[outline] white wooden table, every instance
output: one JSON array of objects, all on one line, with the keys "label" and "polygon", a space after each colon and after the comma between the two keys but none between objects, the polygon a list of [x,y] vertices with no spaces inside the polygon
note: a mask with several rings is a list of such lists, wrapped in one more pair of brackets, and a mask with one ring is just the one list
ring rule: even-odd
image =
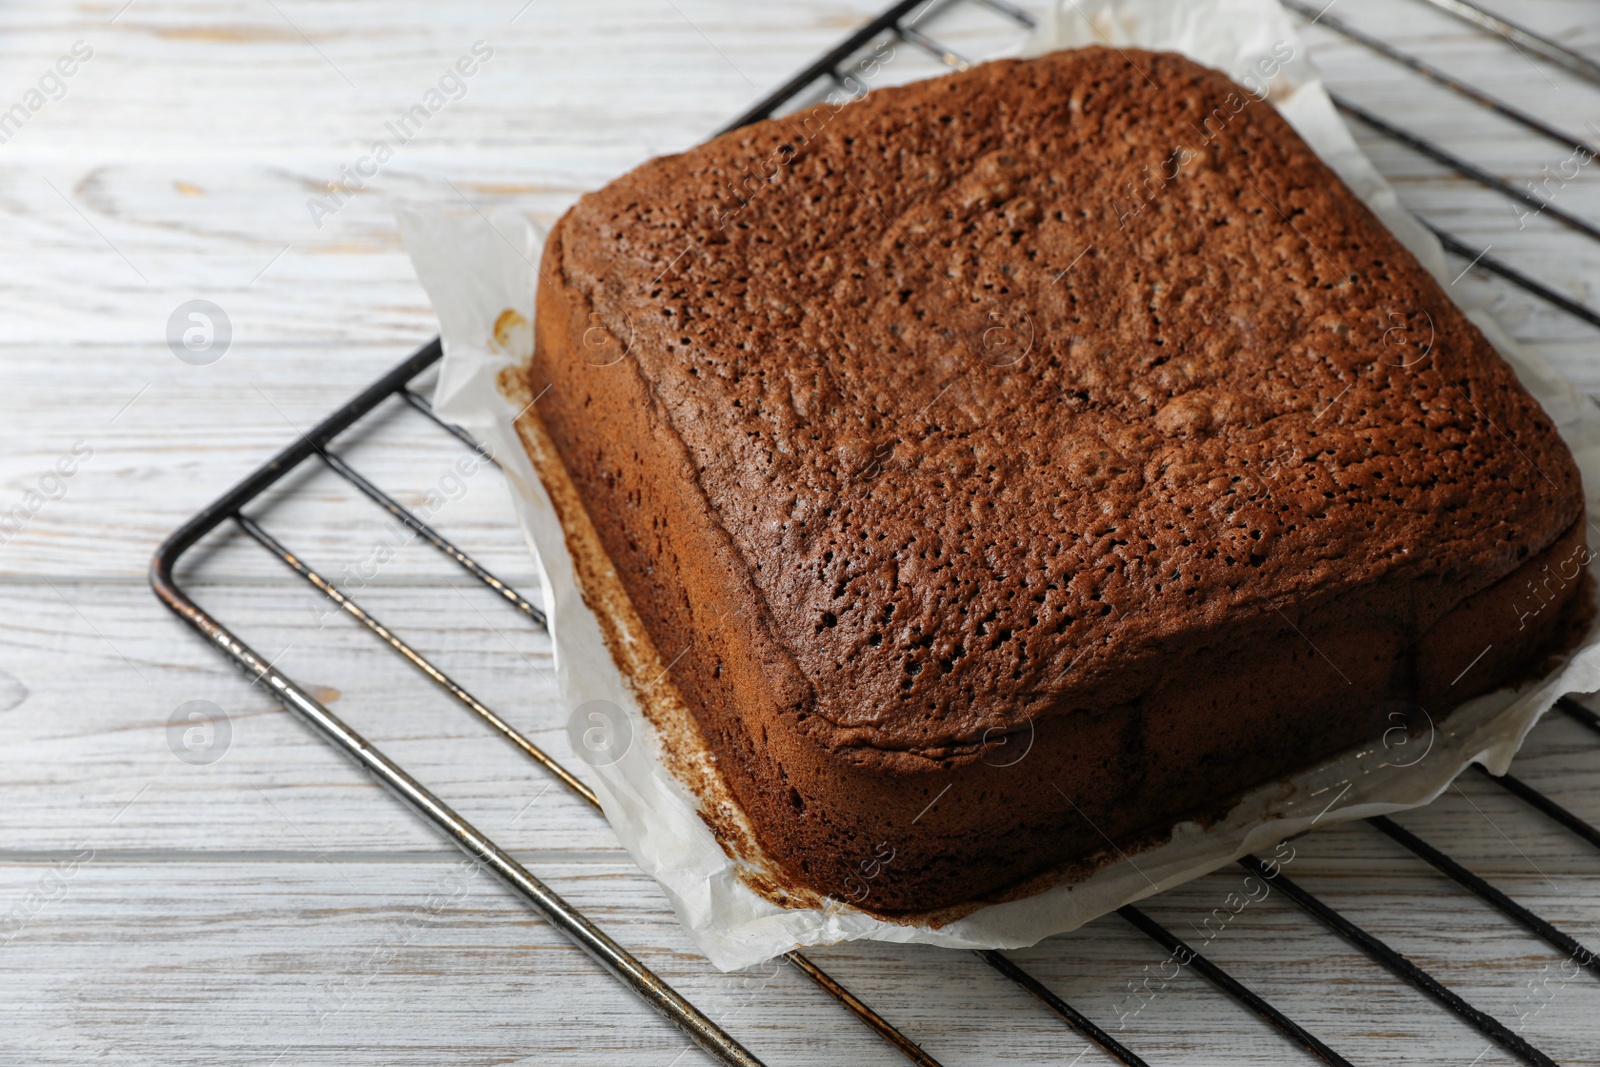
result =
[{"label": "white wooden table", "polygon": [[[37,0],[0,7],[0,110],[44,84],[43,99],[0,150],[0,511],[23,504],[26,520],[0,547],[0,1064],[690,1064],[706,1060],[487,876],[461,882],[457,854],[160,608],[144,583],[148,555],[169,530],[434,332],[390,214],[396,200],[523,206],[551,219],[572,199],[652,154],[692,145],[876,10],[876,0],[610,0],[461,0],[448,4],[286,0]],[[233,539],[189,572],[199,598],[774,1064],[896,1064],[897,1056],[788,968],[728,977],[706,967],[600,821],[260,552]],[[1600,1063],[1600,981],[1560,977],[1560,959],[1367,827],[1355,824],[1302,840],[1292,874],[1567,1064]],[[1209,954],[1357,1063],[1497,1064],[1511,1059],[1276,897],[1239,915]],[[945,1064],[1111,1062],[968,953],[845,945],[814,955]],[[1311,1062],[1193,974],[1185,974],[1136,1014],[1129,991],[1163,955],[1115,916],[1014,956],[1156,1064]],[[486,700],[559,755],[567,752],[545,642],[426,547],[410,546],[382,568],[362,599]],[[1600,948],[1600,854],[1471,776],[1434,806],[1401,820],[1543,914]],[[1508,204],[1361,128],[1357,135],[1412,208],[1574,296],[1600,303],[1600,247],[1540,218],[1521,224]],[[1511,179],[1538,179],[1568,154],[1317,28],[1307,37],[1332,86]],[[1576,132],[1600,118],[1600,92],[1410,0],[1343,0],[1334,11]],[[326,473],[293,480],[269,526],[325,573],[340,574],[394,535],[375,510]],[[481,40],[493,55],[349,203],[317,225],[306,203]],[[405,412],[345,446],[368,474],[412,504],[441,482],[458,452]],[[495,474],[476,474],[435,521],[504,577],[532,593],[538,586]],[[1600,744],[1558,717],[1536,729],[1516,770],[1569,807],[1600,820]],[[1469,274],[1460,285],[1491,285],[1510,330],[1597,392],[1596,331],[1505,285]],[[216,302],[232,322],[231,348],[206,367],[180,362],[165,341],[169,315],[196,297]],[[1600,10],[1581,0],[1498,0],[1509,15],[1600,57]],[[168,716],[190,699],[224,708],[232,737],[215,763],[182,762],[168,743]],[[1182,934],[1212,910],[1241,877],[1227,870],[1152,901],[1148,910]],[[1600,177],[1591,164],[1557,194],[1563,208],[1600,220]],[[70,78],[46,74],[81,41]],[[978,51],[981,41],[956,27],[949,41]],[[910,57],[896,76],[934,69]]]}]

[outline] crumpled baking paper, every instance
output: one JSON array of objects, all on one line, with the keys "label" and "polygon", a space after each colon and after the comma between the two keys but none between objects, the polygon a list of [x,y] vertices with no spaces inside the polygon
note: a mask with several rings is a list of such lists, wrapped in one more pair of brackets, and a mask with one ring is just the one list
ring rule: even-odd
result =
[{"label": "crumpled baking paper", "polygon": [[[555,511],[512,425],[517,407],[496,388],[499,371],[527,359],[542,233],[528,217],[508,212],[491,217],[406,208],[399,217],[406,244],[438,315],[445,352],[434,401],[440,415],[467,428],[492,448],[508,475],[516,512],[540,564],[562,701],[584,732],[583,707],[618,707],[625,721],[594,720],[609,734],[632,735],[613,763],[578,750],[573,766],[592,784],[618,837],[640,867],[659,882],[681,922],[712,963],[725,970],[747,966],[800,946],[864,939],[970,948],[1027,946],[1311,828],[1427,804],[1473,761],[1503,773],[1528,730],[1560,695],[1600,689],[1600,635],[1593,631],[1561,670],[1541,681],[1476,699],[1437,724],[1402,721],[1368,747],[1253,791],[1216,825],[1181,824],[1168,842],[1106,866],[1082,881],[984,908],[937,927],[882,920],[842,903],[782,908],[750,889],[698,813],[697,798],[662,766],[658,739],[608,650],[599,623],[583,600]],[[1230,74],[1244,89],[1266,95],[1302,136],[1443,283],[1451,282],[1438,241],[1399,205],[1395,194],[1358,148],[1328,99],[1284,11],[1272,0],[1063,0],[1023,48],[1027,54],[1098,44],[1179,51]],[[1552,416],[1583,469],[1593,528],[1600,475],[1600,410],[1533,355],[1520,349],[1474,299],[1450,290]]]}]

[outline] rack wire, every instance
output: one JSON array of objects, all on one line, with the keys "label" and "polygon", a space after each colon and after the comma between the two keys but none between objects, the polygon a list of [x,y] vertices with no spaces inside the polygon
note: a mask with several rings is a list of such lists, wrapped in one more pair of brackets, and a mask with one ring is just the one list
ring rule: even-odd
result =
[{"label": "rack wire", "polygon": [[[186,523],[163,543],[151,561],[150,580],[157,597],[244,672],[503,881],[602,966],[722,1063],[758,1067],[763,1062],[702,1011],[313,696],[189,598],[175,576],[181,560],[205,536],[231,525],[271,554],[597,812],[598,798],[587,785],[270,533],[246,508],[294,471],[319,462],[507,603],[532,626],[543,627],[544,615],[533,603],[330,450],[337,439],[365,418],[396,410],[391,399],[412,408],[491,464],[496,461],[470,435],[438,418],[416,384],[443,355],[435,337]],[[828,85],[856,89],[862,50],[880,40],[897,39],[958,70],[970,62],[923,29],[932,16],[963,1],[982,6],[1018,27],[1032,27],[1033,17],[1005,0],[898,0],[729,124],[730,130],[791,108]],[[1524,1063],[1549,1066],[1555,1061],[1494,1016],[1476,1007],[1424,969],[1262,860],[1249,855],[1238,862],[1250,874],[1271,882],[1311,917]],[[1367,819],[1370,825],[1596,978],[1600,978],[1600,955],[1390,818]],[[1130,925],[1315,1058],[1337,1066],[1349,1061],[1266,999],[1135,906],[1117,913]],[[1586,142],[1300,0],[1282,0],[1287,8],[1564,147],[1596,153]],[[1500,195],[1524,204],[1599,242],[1600,228],[1512,185],[1420,136],[1335,95],[1335,105],[1369,127]],[[1145,1060],[1001,951],[980,951],[977,956],[1123,1065],[1143,1067]],[[1548,39],[1489,13],[1467,0],[1420,0],[1528,50],[1599,86],[1600,66]],[[938,1061],[803,953],[794,950],[783,958],[915,1065],[938,1067]],[[1598,312],[1425,221],[1449,252],[1598,328]],[[1483,777],[1588,844],[1600,849],[1600,829],[1511,774],[1495,778],[1477,768]],[[1564,697],[1557,708],[1600,739],[1600,716]]]}]

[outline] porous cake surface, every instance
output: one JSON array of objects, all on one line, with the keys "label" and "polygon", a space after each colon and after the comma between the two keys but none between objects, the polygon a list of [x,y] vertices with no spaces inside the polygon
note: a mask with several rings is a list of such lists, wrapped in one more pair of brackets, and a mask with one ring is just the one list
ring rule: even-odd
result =
[{"label": "porous cake surface", "polygon": [[[859,796],[817,786],[822,765],[866,767],[886,780],[961,767],[996,737],[1059,720],[1092,731],[1116,708],[1134,716],[1105,736],[1100,772],[1140,780],[1171,755],[1153,740],[1149,697],[1205,664],[1245,679],[1256,662],[1295,674],[1294,684],[1239,682],[1224,700],[1279,717],[1348,715],[1390,697],[1438,701],[1499,616],[1429,652],[1425,641],[1454,611],[1571,535],[1584,506],[1576,467],[1545,414],[1436,283],[1271,108],[1217,73],[1173,54],[1092,49],[1001,63],[738,130],[684,154],[656,159],[580,201],[558,224],[545,251],[531,382],[544,420],[651,632],[704,721],[777,853],[826,839],[779,822],[850,823],[817,807]],[[1509,637],[1448,700],[1489,689],[1527,667],[1543,646]],[[948,899],[931,858],[887,906]],[[1060,836],[1037,814],[1037,847],[1001,862],[1037,869]],[[811,793],[791,782],[786,753],[812,745]],[[948,839],[978,849],[985,829],[975,815]],[[932,776],[901,797],[908,805],[939,790]],[[1233,711],[1201,703],[1193,729]],[[909,840],[916,832],[897,810],[881,817]],[[1318,753],[1302,749],[1260,773],[1293,767]]]}]

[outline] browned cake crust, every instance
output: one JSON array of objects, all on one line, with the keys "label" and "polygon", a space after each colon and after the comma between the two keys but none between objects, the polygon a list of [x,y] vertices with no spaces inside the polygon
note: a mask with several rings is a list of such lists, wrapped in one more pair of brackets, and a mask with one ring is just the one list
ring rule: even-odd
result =
[{"label": "browned cake crust", "polygon": [[769,853],[803,884],[888,913],[989,898],[1048,867],[1148,831],[1383,732],[1385,701],[1416,700],[1434,717],[1531,669],[1560,639],[1582,585],[1548,580],[1585,552],[1580,476],[1547,417],[1445,293],[1273,110],[1216,73],[1175,55],[1091,49],[1002,63],[753,126],[645,165],[581,200],[553,229],[543,258],[530,385],[541,421],[724,777]]}]

